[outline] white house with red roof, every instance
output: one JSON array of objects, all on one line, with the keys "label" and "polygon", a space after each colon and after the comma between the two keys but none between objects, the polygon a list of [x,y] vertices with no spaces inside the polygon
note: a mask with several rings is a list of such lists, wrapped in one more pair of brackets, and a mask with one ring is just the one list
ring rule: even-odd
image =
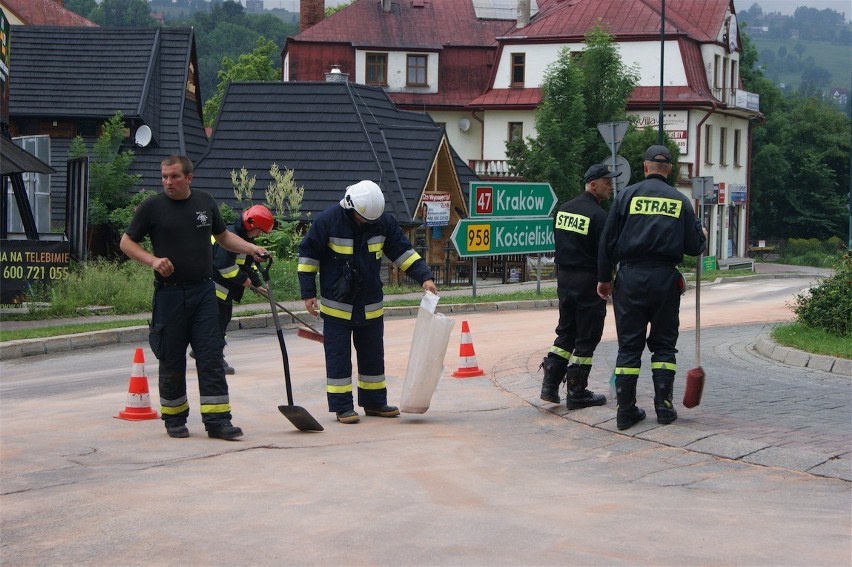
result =
[{"label": "white house with red roof", "polygon": [[[710,254],[722,259],[747,255],[747,206],[752,124],[760,116],[757,96],[744,92],[739,75],[740,45],[733,0],[666,0],[664,42],[660,40],[662,0],[358,0],[327,19],[308,23],[304,30],[287,41],[282,53],[283,80],[321,80],[335,65],[354,82],[381,85],[399,108],[428,112],[436,122],[445,124],[450,145],[482,176],[497,177],[507,174],[505,144],[512,136],[536,136],[534,113],[541,100],[540,87],[547,68],[564,48],[579,52],[584,49],[584,34],[600,23],[613,35],[624,63],[639,70],[639,83],[628,102],[628,111],[642,125],[657,127],[659,114],[661,51],[664,55],[663,81],[664,128],[680,147],[681,189],[689,195],[692,177],[712,177],[718,188],[718,203],[706,205],[706,222],[711,229]],[[302,0],[303,7],[317,0]]]}]

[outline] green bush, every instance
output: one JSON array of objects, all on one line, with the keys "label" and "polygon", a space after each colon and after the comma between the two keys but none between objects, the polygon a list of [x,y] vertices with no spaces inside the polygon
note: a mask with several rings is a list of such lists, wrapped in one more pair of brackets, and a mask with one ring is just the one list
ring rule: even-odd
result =
[{"label": "green bush", "polygon": [[837,266],[834,274],[806,292],[796,296],[793,310],[799,322],[808,327],[822,330],[841,337],[852,336],[852,256],[846,254],[841,259]]},{"label": "green bush", "polygon": [[821,267],[829,267],[834,265],[846,250],[846,244],[839,238],[835,236],[823,241],[814,238],[806,239],[791,238],[786,241],[783,255],[781,262],[787,264]]}]

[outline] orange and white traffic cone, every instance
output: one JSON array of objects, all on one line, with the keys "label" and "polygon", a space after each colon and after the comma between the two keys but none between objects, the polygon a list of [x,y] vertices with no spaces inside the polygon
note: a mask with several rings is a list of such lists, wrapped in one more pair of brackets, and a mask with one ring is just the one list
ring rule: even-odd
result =
[{"label": "orange and white traffic cone", "polygon": [[118,413],[114,418],[129,420],[143,420],[156,419],[160,416],[151,407],[148,383],[144,368],[144,354],[142,348],[137,348],[135,352],[133,366],[129,383],[126,408]]},{"label": "orange and white traffic cone", "polygon": [[451,375],[454,377],[463,378],[482,376],[486,373],[477,366],[476,357],[468,323],[467,321],[463,321],[462,326],[461,339],[459,353],[460,351],[460,358],[459,369]]}]

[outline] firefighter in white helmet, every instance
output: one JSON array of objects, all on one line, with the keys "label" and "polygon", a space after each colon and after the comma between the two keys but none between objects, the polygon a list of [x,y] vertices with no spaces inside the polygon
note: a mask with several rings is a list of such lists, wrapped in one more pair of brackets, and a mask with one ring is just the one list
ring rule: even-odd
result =
[{"label": "firefighter in white helmet", "polygon": [[[425,291],[437,292],[431,271],[403,233],[395,218],[384,212],[385,200],[380,187],[374,181],[364,180],[348,187],[339,205],[332,206],[318,215],[299,246],[298,272],[302,298],[309,313],[322,315],[327,379],[327,398],[330,412],[335,412],[340,423],[357,423],[361,418],[354,408],[352,377],[351,346],[355,345],[358,374],[357,381],[358,403],[367,415],[385,417],[399,416],[398,408],[387,404],[387,391],[384,372],[383,321],[383,297],[381,271],[382,257],[387,256],[395,265],[421,284]],[[320,273],[320,294],[316,292],[316,275]]]}]

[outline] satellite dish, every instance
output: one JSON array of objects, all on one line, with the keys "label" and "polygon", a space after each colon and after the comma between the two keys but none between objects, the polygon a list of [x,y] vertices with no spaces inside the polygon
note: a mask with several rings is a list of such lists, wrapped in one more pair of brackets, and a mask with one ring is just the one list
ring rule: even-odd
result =
[{"label": "satellite dish", "polygon": [[459,129],[463,132],[464,132],[468,131],[470,127],[470,123],[469,119],[463,117],[459,119],[458,124]]},{"label": "satellite dish", "polygon": [[141,147],[145,147],[149,145],[152,139],[152,132],[150,128],[146,125],[141,125],[136,131],[134,138],[136,145]]}]

